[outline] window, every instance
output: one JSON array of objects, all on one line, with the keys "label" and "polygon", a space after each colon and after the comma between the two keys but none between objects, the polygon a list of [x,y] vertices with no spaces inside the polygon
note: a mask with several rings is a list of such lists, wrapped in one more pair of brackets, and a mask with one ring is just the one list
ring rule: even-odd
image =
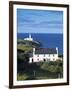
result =
[{"label": "window", "polygon": [[54,58],[54,53],[53,56]]},{"label": "window", "polygon": [[53,60],[54,61],[55,61],[54,57]]},{"label": "window", "polygon": [[50,61],[50,59],[47,60]]},{"label": "window", "polygon": [[50,61],[50,59],[47,59],[47,61]]},{"label": "window", "polygon": [[50,57],[50,54],[47,55]]},{"label": "window", "polygon": [[33,63],[33,58],[32,61]]},{"label": "window", "polygon": [[46,59],[42,59],[45,61],[46,61]]},{"label": "window", "polygon": [[45,58],[45,53],[44,56]]}]

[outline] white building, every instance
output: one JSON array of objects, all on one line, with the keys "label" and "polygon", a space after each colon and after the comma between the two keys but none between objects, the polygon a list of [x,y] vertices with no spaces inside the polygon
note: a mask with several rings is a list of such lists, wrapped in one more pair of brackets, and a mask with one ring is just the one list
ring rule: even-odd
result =
[{"label": "white building", "polygon": [[24,38],[24,40],[33,41],[33,37],[32,39],[31,35],[30,33],[28,38]]},{"label": "white building", "polygon": [[35,62],[48,61],[56,61],[58,58],[58,48],[57,47],[55,48],[33,48],[33,52],[31,56],[30,54],[29,60],[29,63]]}]

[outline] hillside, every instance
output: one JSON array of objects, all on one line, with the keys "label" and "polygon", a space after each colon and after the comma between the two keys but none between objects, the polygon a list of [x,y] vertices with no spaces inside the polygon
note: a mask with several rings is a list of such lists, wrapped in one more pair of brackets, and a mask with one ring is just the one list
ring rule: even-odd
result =
[{"label": "hillside", "polygon": [[33,41],[26,40],[20,39],[18,39],[17,42],[18,45],[22,44],[23,45],[34,47],[40,47],[41,45],[41,43],[33,40]]},{"label": "hillside", "polygon": [[29,59],[29,56],[32,52],[33,47],[39,47],[41,44],[39,42],[35,41],[31,41],[20,39],[17,41],[17,80],[32,80],[47,79],[52,79],[59,78],[63,78],[63,62],[59,60],[60,61],[50,62],[52,61],[48,62],[42,62],[32,63],[28,63]]}]

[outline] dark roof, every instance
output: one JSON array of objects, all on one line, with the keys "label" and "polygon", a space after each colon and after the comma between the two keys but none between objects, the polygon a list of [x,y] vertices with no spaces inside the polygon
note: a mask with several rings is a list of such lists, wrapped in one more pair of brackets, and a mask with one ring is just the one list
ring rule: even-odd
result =
[{"label": "dark roof", "polygon": [[35,54],[57,54],[56,48],[36,48],[35,50]]}]

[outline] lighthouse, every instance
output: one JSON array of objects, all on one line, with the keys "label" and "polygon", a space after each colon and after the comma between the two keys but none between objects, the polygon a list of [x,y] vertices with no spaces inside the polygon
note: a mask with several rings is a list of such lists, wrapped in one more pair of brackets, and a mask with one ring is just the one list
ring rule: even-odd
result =
[{"label": "lighthouse", "polygon": [[28,38],[24,38],[24,40],[31,41],[33,41],[33,37],[32,39],[31,35],[30,33]]}]

